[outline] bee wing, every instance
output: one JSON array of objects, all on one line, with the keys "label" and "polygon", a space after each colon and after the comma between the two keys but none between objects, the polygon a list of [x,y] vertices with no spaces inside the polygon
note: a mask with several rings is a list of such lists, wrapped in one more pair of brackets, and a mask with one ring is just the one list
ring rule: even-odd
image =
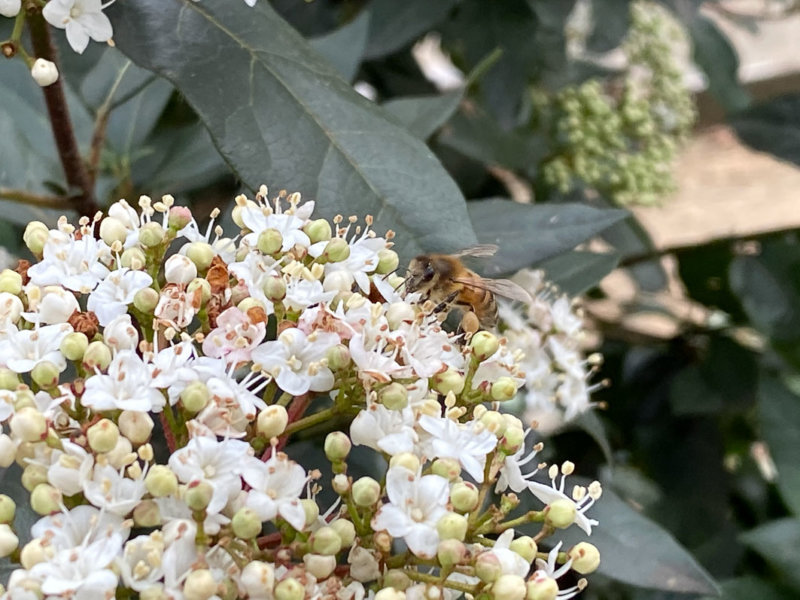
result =
[{"label": "bee wing", "polygon": [[532,301],[530,294],[523,288],[512,281],[504,279],[466,278],[455,278],[452,280],[467,286],[485,290],[502,297],[530,304]]},{"label": "bee wing", "polygon": [[494,255],[498,251],[498,246],[493,244],[480,244],[463,249],[451,255],[454,257],[465,257],[469,256],[476,257],[485,257]]}]

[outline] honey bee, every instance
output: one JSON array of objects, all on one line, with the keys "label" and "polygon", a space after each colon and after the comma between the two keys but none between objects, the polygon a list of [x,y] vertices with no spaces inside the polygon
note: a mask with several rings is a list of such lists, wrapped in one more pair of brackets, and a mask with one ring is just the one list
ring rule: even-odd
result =
[{"label": "honey bee", "polygon": [[460,309],[463,313],[460,329],[468,333],[474,333],[479,327],[492,328],[497,322],[497,305],[494,296],[500,296],[528,303],[532,302],[530,295],[520,286],[509,280],[484,278],[466,267],[461,261],[462,257],[492,256],[499,249],[494,244],[472,246],[454,254],[431,254],[418,256],[411,261],[405,287],[408,292],[420,292],[425,300],[437,303],[434,312],[450,311],[454,308]]}]

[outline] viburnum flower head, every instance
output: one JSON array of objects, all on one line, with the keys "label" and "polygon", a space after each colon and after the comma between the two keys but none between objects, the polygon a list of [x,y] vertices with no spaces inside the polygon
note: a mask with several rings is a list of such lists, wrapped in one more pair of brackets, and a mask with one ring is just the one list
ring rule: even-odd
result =
[{"label": "viburnum flower head", "polygon": [[103,5],[101,0],[49,0],[42,11],[44,17],[53,27],[65,29],[68,42],[76,53],[83,53],[88,45],[90,38],[99,42],[106,42],[113,36],[113,29],[108,17],[101,11],[113,1]]}]

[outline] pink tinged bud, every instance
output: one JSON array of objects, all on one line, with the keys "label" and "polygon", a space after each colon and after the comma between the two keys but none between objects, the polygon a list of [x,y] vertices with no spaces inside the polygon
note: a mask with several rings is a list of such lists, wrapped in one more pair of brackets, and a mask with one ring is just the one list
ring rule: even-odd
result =
[{"label": "pink tinged bud", "polygon": [[466,558],[466,548],[462,540],[452,539],[442,539],[437,548],[437,557],[441,566],[445,568],[450,568],[461,563]]},{"label": "pink tinged bud", "polygon": [[451,391],[455,394],[459,394],[463,391],[465,384],[464,376],[458,372],[450,368],[445,371],[437,374],[432,378],[433,384],[433,388],[440,393],[445,395]]},{"label": "pink tinged bud", "polygon": [[574,523],[577,511],[575,503],[568,499],[559,499],[554,501],[545,508],[545,522],[550,525],[557,528],[566,528],[570,526]]},{"label": "pink tinged bud", "polygon": [[499,341],[496,335],[490,332],[484,331],[478,331],[471,337],[469,345],[473,353],[479,361],[483,361],[495,354],[499,348]]},{"label": "pink tinged bud", "polygon": [[168,216],[168,226],[169,228],[177,231],[182,229],[190,223],[192,219],[192,215],[190,210],[188,207],[180,206],[174,206],[170,208]]},{"label": "pink tinged bud", "polygon": [[136,411],[124,411],[119,415],[118,424],[121,433],[134,445],[141,445],[149,440],[154,426],[154,422],[148,413]]},{"label": "pink tinged bud", "polygon": [[87,429],[87,439],[92,450],[98,453],[107,453],[114,449],[119,439],[119,430],[115,423],[108,419],[102,419]]},{"label": "pink tinged bud", "polygon": [[552,578],[546,575],[542,572],[539,572],[527,583],[526,600],[556,600],[558,595],[559,590],[557,582]]},{"label": "pink tinged bud", "polygon": [[502,573],[502,566],[498,557],[493,552],[482,552],[475,560],[475,573],[483,582],[490,583],[498,579]]},{"label": "pink tinged bud", "polygon": [[58,70],[55,64],[51,61],[40,58],[37,58],[31,68],[31,74],[35,82],[42,87],[46,87],[54,83],[58,80],[59,76]]},{"label": "pink tinged bud", "polygon": [[13,499],[4,494],[0,494],[0,523],[8,524],[12,523],[15,515],[16,505]]},{"label": "pink tinged bud", "polygon": [[527,592],[525,580],[521,576],[510,574],[504,574],[499,577],[496,582],[492,585],[491,594],[493,600],[524,600]]},{"label": "pink tinged bud", "polygon": [[231,523],[234,534],[239,538],[247,540],[253,539],[261,533],[262,529],[262,522],[257,513],[253,509],[246,507],[242,507],[233,516]]},{"label": "pink tinged bud", "polygon": [[207,600],[216,594],[218,585],[210,570],[206,569],[196,569],[189,574],[184,582],[183,593],[185,600]]},{"label": "pink tinged bud", "polygon": [[8,556],[17,549],[19,543],[19,539],[8,524],[0,524],[0,558],[4,558]]},{"label": "pink tinged bud", "polygon": [[31,407],[23,407],[16,412],[11,418],[9,423],[11,432],[14,437],[20,440],[28,442],[34,442],[43,440],[47,431],[47,424],[44,415],[35,408]]},{"label": "pink tinged bud", "polygon": [[59,510],[63,501],[61,492],[50,484],[42,483],[35,487],[31,493],[30,501],[32,509],[37,513],[41,515],[48,515]]},{"label": "pink tinged bud", "polygon": [[504,433],[503,437],[500,441],[499,446],[500,451],[507,455],[514,455],[519,449],[524,442],[524,432],[521,427],[508,427]]},{"label": "pink tinged bud", "polygon": [[581,542],[568,551],[567,555],[572,561],[572,569],[583,575],[589,574],[593,572],[599,567],[600,561],[600,554],[598,549],[592,544],[585,542]]},{"label": "pink tinged bud", "polygon": [[197,267],[187,256],[177,254],[168,258],[164,265],[165,280],[169,283],[183,285],[187,284],[197,277],[198,272]]}]

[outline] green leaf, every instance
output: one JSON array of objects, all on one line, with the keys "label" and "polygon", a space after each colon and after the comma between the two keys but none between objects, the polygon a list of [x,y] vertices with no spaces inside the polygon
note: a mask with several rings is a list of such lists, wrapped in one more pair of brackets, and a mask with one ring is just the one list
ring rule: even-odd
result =
[{"label": "green leaf", "polygon": [[731,119],[730,123],[738,136],[744,143],[757,150],[770,153],[780,159],[800,165],[800,94],[790,94],[771,99],[755,106]]},{"label": "green leaf", "polygon": [[613,453],[603,421],[599,418],[594,410],[588,410],[570,422],[570,426],[574,426],[582,430],[591,436],[603,453],[604,460],[610,465],[614,463]]},{"label": "green leaf", "polygon": [[[794,600],[796,597],[796,593],[779,587],[773,582],[751,576],[745,576],[720,582],[723,600]],[[702,600],[712,600],[712,597],[702,597]]]},{"label": "green leaf", "polygon": [[588,515],[601,523],[592,529],[592,535],[588,538],[574,526],[563,532],[564,549],[580,541],[589,541],[599,549],[601,557],[599,572],[613,579],[635,586],[672,592],[717,595],[719,591],[716,582],[694,558],[666,531],[657,524],[638,512],[613,492],[605,488],[602,496],[589,511]]},{"label": "green leaf", "polygon": [[165,76],[181,92],[211,133],[214,143],[242,181],[252,190],[266,182],[274,188],[298,191],[317,202],[317,213],[330,217],[337,213],[375,216],[378,232],[390,227],[398,231],[396,250],[406,259],[424,250],[452,250],[475,242],[461,193],[429,149],[406,130],[384,118],[382,110],[353,91],[307,43],[277,15],[267,2],[260,2],[253,8],[231,4],[226,0],[205,0],[199,3],[182,0],[143,0],[132,3],[116,3],[107,10],[114,26],[116,46],[142,66]]},{"label": "green leaf", "polygon": [[308,40],[309,44],[333,66],[346,81],[352,81],[358,70],[366,47],[370,21],[370,12],[366,9],[351,22],[334,31],[322,36]]},{"label": "green leaf", "polygon": [[740,84],[738,80],[738,73],[739,61],[735,50],[726,37],[711,20],[698,13],[691,18],[687,25],[693,44],[693,60],[704,72],[708,80],[708,88],[711,93],[722,105],[726,111],[732,113],[746,108],[750,102],[750,97]]},{"label": "green leaf", "polygon": [[628,216],[628,212],[620,209],[600,209],[580,204],[555,204],[537,205],[521,204],[499,198],[469,202],[468,209],[481,243],[498,244],[498,253],[488,261],[484,274],[492,276],[511,273],[571,249]]},{"label": "green leaf", "polygon": [[369,39],[365,53],[365,58],[373,59],[393,53],[408,45],[418,37],[443,21],[459,0],[402,0],[373,0],[369,6],[372,15],[369,32]]},{"label": "green leaf", "polygon": [[776,378],[765,373],[761,376],[758,388],[758,406],[761,425],[761,433],[768,445],[778,473],[776,484],[781,496],[794,514],[800,516],[800,462],[798,462],[798,440],[800,440],[800,398]]},{"label": "green leaf", "polygon": [[[15,532],[19,539],[19,548],[21,548],[31,540],[30,529],[41,517],[30,507],[30,494],[21,484],[22,470],[18,465],[13,464],[7,468],[0,468],[0,491],[14,500],[16,507],[13,525]],[[0,584],[6,585],[11,572],[20,566],[13,563],[7,558],[1,558],[0,563]]]},{"label": "green leaf", "polygon": [[795,518],[784,518],[769,522],[745,533],[740,536],[741,541],[759,554],[774,567],[783,574],[785,578],[795,586],[800,586],[800,554],[797,550],[800,545],[800,522]]},{"label": "green leaf", "polygon": [[584,251],[572,251],[554,257],[538,265],[538,268],[544,269],[547,274],[547,278],[558,286],[560,290],[571,296],[577,296],[598,285],[602,279],[616,268],[620,258],[619,253],[600,253]]},{"label": "green leaf", "polygon": [[464,89],[458,89],[438,95],[433,95],[397,98],[390,100],[383,104],[383,108],[398,120],[412,133],[421,139],[426,139],[447,121],[457,109],[464,93]]}]

